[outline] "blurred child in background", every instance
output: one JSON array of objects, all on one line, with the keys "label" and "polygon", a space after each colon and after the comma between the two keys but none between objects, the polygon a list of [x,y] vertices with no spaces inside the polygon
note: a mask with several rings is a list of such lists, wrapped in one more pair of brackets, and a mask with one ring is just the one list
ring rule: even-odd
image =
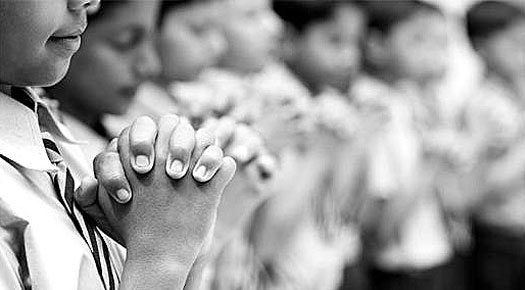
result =
[{"label": "blurred child in background", "polygon": [[[225,4],[223,0],[180,0],[178,1],[161,1],[161,5],[156,36],[154,37],[155,47],[162,65],[160,72],[155,78],[141,86],[135,99],[125,115],[107,116],[104,121],[112,135],[116,135],[129,121],[139,116],[144,115],[157,119],[168,113],[187,111],[177,99],[182,92],[176,90],[185,82],[195,82],[204,70],[215,65],[225,51],[225,43],[223,35],[219,30],[218,21]],[[189,91],[184,96],[189,94],[188,101],[193,107],[186,105],[190,108],[206,106],[206,102],[213,102],[212,98],[202,98],[203,89]],[[209,91],[204,91],[204,94],[212,95]]]},{"label": "blurred child in background", "polygon": [[88,28],[84,37],[84,43],[77,55],[73,58],[69,72],[59,84],[47,89],[50,97],[60,101],[66,124],[72,127],[76,138],[80,140],[89,141],[88,145],[83,147],[90,161],[105,147],[110,136],[102,124],[102,119],[105,114],[124,114],[131,104],[140,85],[160,72],[160,64],[154,48],[153,37],[158,14],[158,6],[135,3],[131,5],[121,5],[121,2],[105,1],[101,4],[104,8],[91,13],[89,17],[92,24]]},{"label": "blurred child in background", "polygon": [[[274,87],[273,95],[259,95],[260,98],[289,98],[291,102],[305,106],[300,116],[309,125],[297,147],[281,155],[282,168],[272,187],[276,194],[257,214],[252,231],[256,257],[264,267],[260,274],[260,288],[269,289],[336,289],[340,283],[345,262],[356,258],[358,249],[357,237],[351,224],[343,224],[340,212],[346,210],[338,207],[341,200],[334,191],[332,177],[339,144],[333,140],[352,138],[358,121],[357,113],[346,96],[351,81],[359,71],[360,59],[360,42],[364,27],[364,16],[360,7],[352,1],[273,1],[274,10],[284,23],[284,33],[281,44],[282,64],[274,63],[271,69],[264,72],[266,79],[256,78],[261,82]],[[352,168],[346,177],[354,179]],[[265,90],[259,83],[260,92]],[[287,86],[288,90],[278,89]]]},{"label": "blurred child in background", "polygon": [[476,94],[470,99],[467,109],[467,124],[474,144],[477,160],[477,167],[482,172],[477,180],[476,203],[474,209],[474,238],[475,245],[473,253],[473,289],[523,289],[525,285],[525,213],[523,209],[525,205],[525,43],[525,8],[518,3],[499,1],[483,1],[470,8],[467,14],[467,31],[473,46],[486,65],[485,77]]},{"label": "blurred child in background", "polygon": [[[273,157],[266,149],[259,135],[247,125],[237,123],[231,118],[216,120],[212,118],[221,116],[210,114],[204,108],[213,107],[215,93],[198,82],[201,72],[217,63],[225,48],[222,31],[218,31],[217,21],[227,3],[220,0],[182,0],[180,1],[161,1],[157,37],[150,36],[149,41],[155,40],[154,47],[160,58],[160,73],[149,79],[147,83],[143,82],[139,89],[134,91],[138,94],[125,114],[121,112],[106,112],[115,114],[103,121],[109,129],[111,135],[117,134],[128,122],[142,115],[146,115],[156,120],[160,119],[164,114],[175,113],[188,117],[196,125],[213,130],[217,135],[218,144],[224,147],[228,154],[233,154],[238,162],[239,170],[228,190],[227,198],[223,199],[214,234],[215,239],[209,260],[213,262],[215,253],[233,237],[242,227],[258,204],[267,197],[260,191],[266,181],[271,176],[274,164]],[[90,83],[93,92],[98,88],[98,83]],[[205,280],[214,273],[210,271],[205,273]],[[198,90],[193,88],[204,88]]]},{"label": "blurred child in background", "polygon": [[446,127],[442,119],[438,100],[433,90],[435,85],[446,74],[448,53],[448,41],[445,16],[437,6],[418,0],[402,1],[372,1],[367,4],[368,20],[368,33],[365,46],[366,68],[371,78],[360,83],[356,88],[356,97],[363,108],[386,110],[389,120],[383,134],[377,134],[375,142],[369,144],[366,194],[368,199],[362,212],[365,252],[369,265],[369,280],[371,289],[446,289],[449,278],[449,267],[453,253],[453,246],[449,236],[440,185],[437,177],[442,168],[453,170],[441,165],[457,159],[453,146],[456,139],[447,137],[455,131]]},{"label": "blurred child in background", "polygon": [[[129,2],[135,5],[123,5],[122,9],[114,9],[117,2],[104,2],[102,10],[91,15],[93,25],[88,28],[83,46],[72,64],[70,72],[62,82],[48,89],[50,96],[64,102],[63,108],[66,113],[66,122],[75,125],[74,133],[77,138],[88,143],[83,146],[90,162],[106,146],[108,139],[115,136],[107,132],[101,122],[104,114],[124,115],[123,123],[128,125],[135,119],[142,115],[127,111],[131,106],[156,120],[169,113],[184,113],[159,85],[144,96],[139,92],[139,99],[147,103],[133,103],[135,96],[147,80],[157,79],[162,68],[165,79],[169,73],[171,80],[195,77],[197,73],[214,61],[193,58],[193,64],[188,57],[181,55],[183,51],[195,52],[200,45],[205,46],[207,38],[200,43],[192,38],[193,31],[192,13],[200,13],[204,16],[214,10],[215,1],[191,4],[183,1],[161,1],[163,19],[159,42],[163,42],[163,64],[170,65],[169,69],[160,66],[154,41],[156,31],[158,6],[149,6],[136,1]],[[264,148],[259,136],[248,127],[226,120],[211,122],[207,125],[208,129],[216,131],[220,140],[219,144],[235,155],[243,169],[230,188],[230,194],[223,204],[226,209],[221,210],[216,232],[219,237],[227,236],[237,229],[231,217],[236,216],[235,222],[242,223],[244,211],[250,212],[261,199],[257,192],[260,179],[260,167],[264,167],[258,161],[272,159],[269,154],[262,154]],[[156,114],[147,114],[147,108],[157,108]],[[235,200],[240,204],[232,206],[231,199]],[[161,99],[170,105],[162,106]],[[202,16],[198,21],[206,21]],[[240,157],[239,149],[244,151]],[[202,25],[213,26],[206,22]],[[251,159],[257,161],[248,164]],[[192,44],[195,48],[189,49]]]}]

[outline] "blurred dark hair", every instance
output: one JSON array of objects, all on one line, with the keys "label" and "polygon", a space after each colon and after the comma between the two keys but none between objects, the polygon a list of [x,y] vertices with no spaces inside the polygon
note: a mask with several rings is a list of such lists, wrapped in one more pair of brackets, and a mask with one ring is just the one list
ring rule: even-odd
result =
[{"label": "blurred dark hair", "polygon": [[320,22],[331,18],[336,10],[342,5],[351,4],[358,6],[364,1],[360,0],[324,0],[320,1],[298,0],[273,0],[273,8],[276,14],[285,22],[289,24],[298,31],[302,32],[310,25],[316,22]]},{"label": "blurred dark hair", "polygon": [[158,24],[160,27],[163,23],[165,19],[167,14],[173,9],[185,5],[193,4],[201,2],[212,1],[210,0],[161,0],[159,15],[158,20]]},{"label": "blurred dark hair", "polygon": [[371,0],[365,5],[368,18],[368,29],[378,31],[384,34],[388,34],[393,27],[420,12],[430,12],[442,14],[442,12],[439,7],[423,1],[415,0]]},{"label": "blurred dark hair", "polygon": [[510,3],[499,1],[484,1],[474,5],[468,10],[466,18],[467,34],[473,46],[476,46],[479,41],[487,38],[497,32],[505,29],[514,22],[520,19],[525,19],[525,11],[521,8]]}]

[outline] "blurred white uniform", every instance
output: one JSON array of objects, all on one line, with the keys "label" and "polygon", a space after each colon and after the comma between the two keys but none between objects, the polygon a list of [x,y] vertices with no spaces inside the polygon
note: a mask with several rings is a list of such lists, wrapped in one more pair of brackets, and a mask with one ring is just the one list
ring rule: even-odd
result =
[{"label": "blurred white uniform", "polygon": [[394,202],[399,198],[405,198],[412,199],[408,212],[395,214],[404,215],[398,233],[388,241],[383,241],[374,249],[369,249],[375,267],[385,271],[391,271],[424,270],[439,266],[447,262],[452,256],[452,246],[449,239],[439,199],[435,191],[433,164],[425,160],[424,147],[421,134],[420,121],[416,118],[420,111],[420,96],[403,87],[394,87],[374,79],[364,79],[356,88],[356,96],[362,107],[379,107],[386,111],[390,120],[383,133],[378,135],[375,144],[371,144],[369,167],[368,193],[374,200],[388,204]]}]

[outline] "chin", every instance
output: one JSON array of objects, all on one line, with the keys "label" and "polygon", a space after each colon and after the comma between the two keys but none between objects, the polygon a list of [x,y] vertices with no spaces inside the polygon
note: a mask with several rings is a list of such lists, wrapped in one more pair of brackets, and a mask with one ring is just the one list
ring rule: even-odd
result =
[{"label": "chin", "polygon": [[34,85],[32,86],[47,87],[55,85],[61,81],[66,75],[68,71],[70,62],[69,60],[61,62],[52,64],[41,70],[37,77],[39,78],[38,85]]}]

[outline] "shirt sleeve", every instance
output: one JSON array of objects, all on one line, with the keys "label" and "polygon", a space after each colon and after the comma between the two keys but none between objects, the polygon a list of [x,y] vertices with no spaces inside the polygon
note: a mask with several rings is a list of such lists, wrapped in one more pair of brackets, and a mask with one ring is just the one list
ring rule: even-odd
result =
[{"label": "shirt sleeve", "polygon": [[20,272],[22,268],[16,256],[15,252],[11,249],[7,240],[7,233],[4,229],[0,228],[0,289],[20,290],[25,289]]}]

